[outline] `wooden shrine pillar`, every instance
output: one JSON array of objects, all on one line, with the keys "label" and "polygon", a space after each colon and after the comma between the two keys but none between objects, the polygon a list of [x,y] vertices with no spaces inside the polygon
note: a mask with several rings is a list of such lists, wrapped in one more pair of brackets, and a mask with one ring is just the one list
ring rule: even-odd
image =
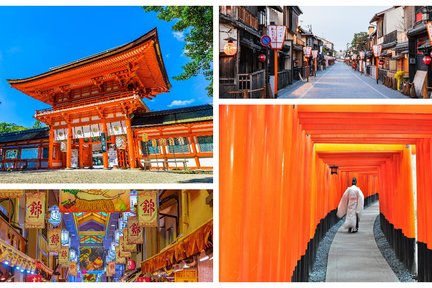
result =
[{"label": "wooden shrine pillar", "polygon": [[201,168],[199,159],[197,149],[194,135],[192,135],[192,131],[191,127],[189,127],[188,132],[188,138],[189,136],[191,140],[191,144],[194,158],[196,164],[196,168]]},{"label": "wooden shrine pillar", "polygon": [[79,159],[78,157],[79,161],[79,167],[80,169],[84,168],[83,159],[83,148],[84,140],[83,138],[79,138]]},{"label": "wooden shrine pillar", "polygon": [[71,163],[72,153],[72,128],[71,124],[68,124],[67,130],[68,128],[67,135],[67,143],[66,160],[66,169],[71,169],[72,167]]},{"label": "wooden shrine pillar", "polygon": [[109,168],[108,153],[108,146],[107,141],[108,143],[108,137],[106,121],[104,118],[101,123],[102,128],[102,132],[105,133],[106,139],[106,151],[102,153],[103,159],[103,163],[104,169],[108,169]]},{"label": "wooden shrine pillar", "polygon": [[54,149],[54,129],[51,125],[49,133],[49,146],[48,163],[48,167],[51,169],[55,167],[53,167]]},{"label": "wooden shrine pillar", "polygon": [[128,116],[125,121],[126,125],[127,138],[128,152],[128,156],[129,164],[130,168],[136,168],[136,161],[134,147],[134,142],[133,133],[131,125],[131,120]]}]

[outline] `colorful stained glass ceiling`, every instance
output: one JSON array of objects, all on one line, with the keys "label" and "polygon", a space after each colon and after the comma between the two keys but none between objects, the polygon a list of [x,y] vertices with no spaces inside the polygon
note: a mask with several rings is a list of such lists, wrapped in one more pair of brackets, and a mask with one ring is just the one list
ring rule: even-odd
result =
[{"label": "colorful stained glass ceiling", "polygon": [[102,244],[104,239],[104,236],[102,235],[80,235],[80,244]]}]

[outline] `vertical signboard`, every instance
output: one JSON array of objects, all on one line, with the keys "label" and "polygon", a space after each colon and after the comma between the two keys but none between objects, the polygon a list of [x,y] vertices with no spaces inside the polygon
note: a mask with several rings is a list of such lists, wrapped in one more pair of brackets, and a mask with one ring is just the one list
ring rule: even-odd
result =
[{"label": "vertical signboard", "polygon": [[158,206],[157,191],[138,191],[138,204],[137,208],[138,212],[138,221],[140,226],[149,227],[158,227]]},{"label": "vertical signboard", "polygon": [[46,192],[27,192],[25,195],[26,210],[25,217],[25,228],[36,228],[41,229],[45,228],[45,206]]}]

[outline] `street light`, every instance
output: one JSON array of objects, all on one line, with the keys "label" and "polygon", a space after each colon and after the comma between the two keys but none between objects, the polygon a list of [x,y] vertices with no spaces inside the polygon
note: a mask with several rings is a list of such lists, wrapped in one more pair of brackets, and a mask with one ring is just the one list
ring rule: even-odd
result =
[{"label": "street light", "polygon": [[329,167],[331,168],[330,169],[331,175],[336,174],[337,176],[338,172],[338,166],[334,165],[333,165]]}]

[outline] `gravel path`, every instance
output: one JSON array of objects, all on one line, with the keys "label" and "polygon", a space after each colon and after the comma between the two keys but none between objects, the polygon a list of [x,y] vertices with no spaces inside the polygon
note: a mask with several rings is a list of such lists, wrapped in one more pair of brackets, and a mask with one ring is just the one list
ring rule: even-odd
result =
[{"label": "gravel path", "polygon": [[130,170],[122,170],[47,170],[16,172],[0,172],[0,183],[24,183],[28,184],[39,183],[123,183],[213,183],[213,175],[211,172],[188,174],[175,172],[157,171]]},{"label": "gravel path", "polygon": [[391,268],[401,282],[416,282],[412,275],[404,265],[397,257],[395,253],[388,242],[380,227],[380,219],[379,214],[375,220],[373,229],[374,231],[375,240],[380,251],[383,256],[388,263]]},{"label": "gravel path", "polygon": [[344,221],[344,217],[339,222],[332,227],[325,235],[323,239],[320,242],[317,252],[316,259],[311,272],[309,274],[309,282],[325,282],[327,269],[328,257],[331,245],[334,238],[338,230]]}]

